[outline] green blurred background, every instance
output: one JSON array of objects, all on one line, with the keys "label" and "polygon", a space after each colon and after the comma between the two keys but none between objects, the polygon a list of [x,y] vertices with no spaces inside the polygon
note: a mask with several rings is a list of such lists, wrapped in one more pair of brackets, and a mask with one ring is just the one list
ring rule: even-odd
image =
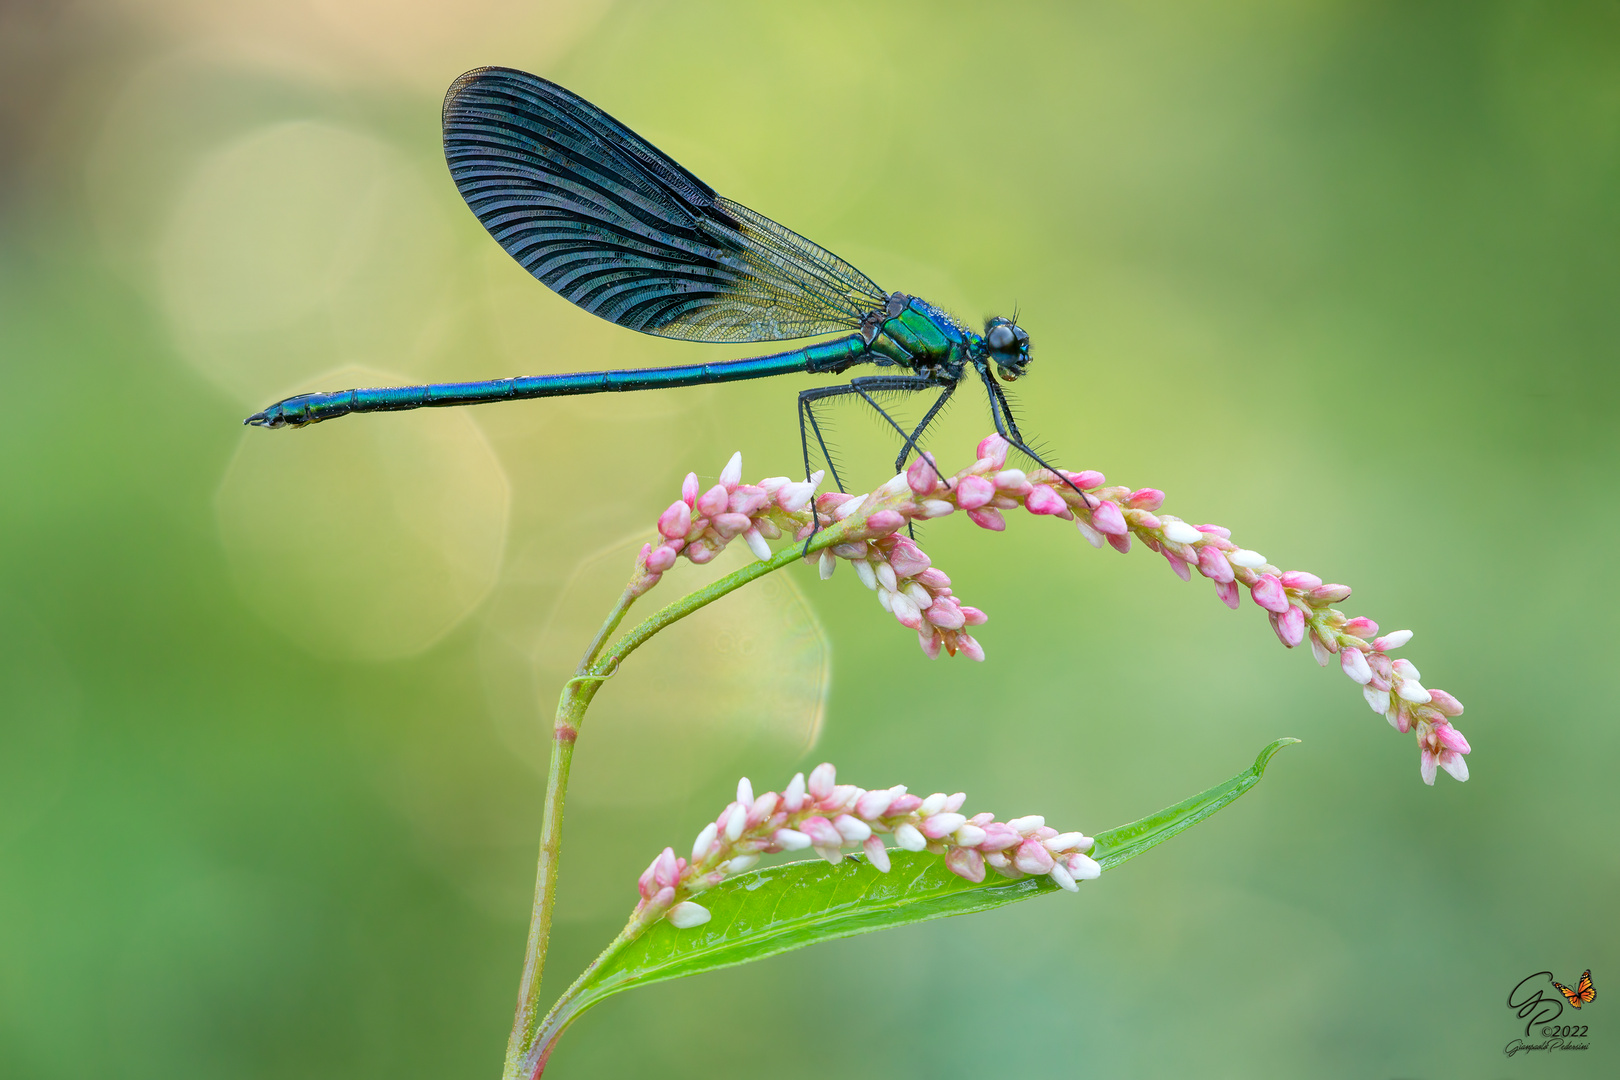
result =
[{"label": "green blurred background", "polygon": [[[1024,518],[996,537],[949,519],[923,538],[964,599],[989,611],[986,664],[926,659],[847,573],[746,599],[627,666],[582,737],[551,972],[558,989],[621,924],[647,859],[715,814],[741,772],[768,788],[826,757],[853,783],[969,791],[972,806],[1100,831],[1233,774],[1273,737],[1302,736],[1251,795],[1206,825],[1074,896],[853,940],[616,998],[579,1023],[553,1060],[556,1076],[984,1076],[1598,1076],[1618,1071],[1614,685],[1616,346],[1620,330],[1620,12],[1612,3],[820,4],[374,0],[9,0],[0,9],[0,1076],[19,1077],[494,1077],[510,1020],[533,879],[545,722],[561,678],[628,567],[608,551],[649,526],[689,468],[711,477],[737,448],[750,478],[795,470],[794,380],[349,420],[301,432],[244,431],[242,415],[297,389],[728,358],[743,350],[646,339],[582,314],[527,277],[484,233],[458,197],[439,156],[438,101],[452,77],[488,62],[533,69],[597,101],[715,186],[851,259],[885,287],[919,293],[973,321],[1017,306],[1036,348],[1023,414],[1065,465],[1169,491],[1169,511],[1226,524],[1277,563],[1357,586],[1348,609],[1418,633],[1405,655],[1466,703],[1472,781],[1422,786],[1413,739],[1392,733],[1341,675],[1281,649],[1253,604],[1233,613],[1147,552],[1092,551],[1068,526]],[[1591,1050],[1508,1060],[1510,986],[1544,967],[1569,983],[1592,967]],[[839,440],[861,490],[885,478],[893,440],[851,412]],[[964,463],[988,421],[970,396],[931,440],[943,462]]]}]

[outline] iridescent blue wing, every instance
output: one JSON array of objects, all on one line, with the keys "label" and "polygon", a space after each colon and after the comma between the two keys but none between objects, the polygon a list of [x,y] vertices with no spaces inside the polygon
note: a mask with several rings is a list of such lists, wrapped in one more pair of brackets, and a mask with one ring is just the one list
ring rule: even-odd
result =
[{"label": "iridescent blue wing", "polygon": [[507,68],[480,68],[457,78],[447,93],[443,110],[444,147],[451,174],[467,203],[493,237],[536,278],[581,308],[625,327],[669,338],[722,342],[790,339],[858,328],[867,312],[884,309],[887,295],[857,269],[814,243],[752,210],[718,196],[713,189],[600,109],[545,79]]}]

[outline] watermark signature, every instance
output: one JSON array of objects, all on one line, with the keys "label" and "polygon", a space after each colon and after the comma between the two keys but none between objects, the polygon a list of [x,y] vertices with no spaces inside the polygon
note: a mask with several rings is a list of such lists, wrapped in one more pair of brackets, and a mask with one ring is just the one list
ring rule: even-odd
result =
[{"label": "watermark signature", "polygon": [[[1555,1023],[1563,1018],[1567,1007],[1579,1009],[1596,997],[1589,969],[1581,978],[1576,989],[1569,988],[1555,980],[1551,971],[1536,972],[1519,981],[1508,994],[1506,1005],[1518,1018],[1526,1021],[1524,1039],[1515,1038],[1504,1047],[1504,1054],[1510,1058],[1520,1053],[1589,1050],[1589,1024]],[[1541,1042],[1528,1041],[1539,1035]]]}]

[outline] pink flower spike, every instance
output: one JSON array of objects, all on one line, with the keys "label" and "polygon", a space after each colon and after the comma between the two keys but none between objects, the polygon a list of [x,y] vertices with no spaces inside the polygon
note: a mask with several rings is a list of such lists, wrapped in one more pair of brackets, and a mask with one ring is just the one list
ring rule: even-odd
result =
[{"label": "pink flower spike", "polygon": [[1291,605],[1279,580],[1270,574],[1261,574],[1250,590],[1251,596],[1256,604],[1269,611],[1279,614],[1285,613]]},{"label": "pink flower spike", "polygon": [[1281,575],[1279,579],[1284,588],[1299,591],[1307,591],[1315,588],[1323,584],[1322,579],[1313,574],[1297,571],[1290,571]]},{"label": "pink flower spike", "polygon": [[1378,624],[1369,618],[1357,617],[1349,620],[1343,628],[1343,632],[1365,640],[1371,640],[1378,632]]},{"label": "pink flower spike", "polygon": [[658,518],[657,526],[659,531],[666,539],[680,539],[686,537],[691,527],[691,510],[684,501],[676,501]]},{"label": "pink flower spike", "polygon": [[1124,516],[1114,503],[1104,500],[1091,513],[1091,526],[1098,531],[1109,536],[1124,536],[1129,532]]},{"label": "pink flower spike", "polygon": [[890,858],[881,838],[874,835],[865,840],[862,846],[869,863],[881,873],[887,874],[891,868]]},{"label": "pink flower spike", "polygon": [[993,434],[980,441],[976,450],[976,456],[979,462],[989,462],[994,469],[998,470],[1004,467],[1009,449],[1009,445],[1005,439],[998,434]]},{"label": "pink flower spike", "polygon": [[976,884],[982,882],[985,877],[985,866],[983,857],[978,851],[968,848],[952,846],[946,855],[946,864],[948,869],[960,877]]},{"label": "pink flower spike", "polygon": [[1223,583],[1217,583],[1216,590],[1218,596],[1231,610],[1237,610],[1240,602],[1239,588],[1236,580],[1230,580]]},{"label": "pink flower spike", "polygon": [[1160,489],[1144,488],[1135,491],[1130,494],[1126,501],[1127,506],[1151,512],[1157,510],[1163,505],[1165,494]]},{"label": "pink flower spike", "polygon": [[987,530],[999,532],[1005,530],[1006,524],[999,511],[993,508],[987,507],[967,512],[969,517],[976,525]]}]

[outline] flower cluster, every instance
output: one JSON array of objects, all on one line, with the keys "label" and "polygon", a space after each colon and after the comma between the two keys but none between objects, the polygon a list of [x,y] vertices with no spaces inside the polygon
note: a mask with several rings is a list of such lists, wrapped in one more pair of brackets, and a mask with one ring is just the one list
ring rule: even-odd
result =
[{"label": "flower cluster", "polygon": [[788,533],[801,542],[818,529],[841,526],[839,542],[819,552],[821,577],[830,577],[840,558],[852,563],[858,577],[900,623],[917,632],[922,650],[933,658],[942,650],[982,661],[985,651],[966,629],[986,622],[986,614],[953,596],[950,580],[902,530],[909,523],[946,517],[960,510],[979,527],[998,532],[1006,528],[1005,512],[1021,508],[1034,515],[1071,520],[1091,545],[1128,553],[1135,539],[1163,556],[1177,576],[1190,581],[1194,569],[1213,584],[1218,597],[1232,609],[1240,608],[1243,591],[1267,614],[1277,638],[1289,649],[1308,641],[1319,664],[1326,667],[1336,655],[1343,671],[1361,687],[1368,705],[1402,733],[1415,732],[1421,753],[1421,776],[1430,785],[1441,767],[1458,780],[1466,780],[1469,743],[1450,723],[1464,708],[1452,694],[1424,687],[1412,662],[1388,655],[1411,640],[1410,630],[1378,635],[1378,625],[1365,617],[1348,617],[1334,606],[1350,597],[1351,589],[1303,571],[1281,571],[1256,551],[1235,545],[1227,528],[1211,524],[1194,525],[1161,510],[1166,496],[1158,489],[1108,486],[1102,473],[1007,468],[1008,442],[997,434],[980,441],[973,465],[950,477],[943,476],[929,455],[918,456],[905,471],[869,494],[814,493],[822,473],[803,483],[774,477],[753,485],[741,485],[741,455],[734,455],[715,486],[700,496],[696,476],[688,474],[681,497],[658,520],[663,543],[643,548],[633,590],[645,591],[681,554],[704,563],[740,534],[760,558],[771,557],[765,540]]},{"label": "flower cluster", "polygon": [[1101,874],[1101,866],[1088,856],[1094,841],[1080,832],[1059,833],[1037,814],[999,823],[990,812],[967,817],[960,812],[967,795],[936,793],[925,798],[908,793],[905,785],[872,790],[837,784],[834,766],[823,762],[808,775],[797,773],[782,792],[766,792],[756,797],[747,777],[739,781],[736,799],[697,835],[689,860],[666,847],[639,878],[640,901],[634,915],[646,924],[663,915],[681,929],[709,921],[709,911],[688,898],[754,866],[765,853],[811,849],[836,866],[847,850],[859,850],[876,870],[887,874],[891,862],[882,837],[891,836],[898,849],[942,855],[949,870],[972,883],[983,882],[989,869],[1009,879],[1044,875],[1069,892]]},{"label": "flower cluster", "polygon": [[811,526],[809,505],[824,474],[818,471],[808,481],[794,482],[785,477],[768,478],[756,484],[741,484],[742,466],[741,452],[733,453],[714,486],[701,493],[696,473],[687,473],[680,497],[658,518],[657,527],[663,541],[657,546],[644,545],[638,559],[638,572],[631,589],[637,596],[651,588],[682,554],[698,565],[712,561],[732,540],[740,535],[759,559],[768,559],[773,554],[765,541]]}]

